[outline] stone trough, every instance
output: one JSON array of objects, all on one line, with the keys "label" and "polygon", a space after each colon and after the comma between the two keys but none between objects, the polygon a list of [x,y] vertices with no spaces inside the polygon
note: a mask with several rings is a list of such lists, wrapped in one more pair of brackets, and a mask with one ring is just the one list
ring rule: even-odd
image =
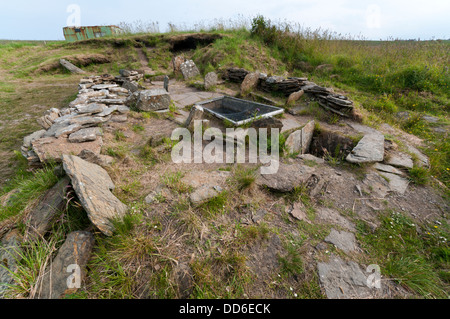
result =
[{"label": "stone trough", "polygon": [[206,111],[221,119],[228,120],[235,126],[239,126],[257,119],[272,117],[272,116],[283,113],[284,109],[277,107],[249,101],[227,96],[220,97],[196,103],[196,105],[201,106]]}]

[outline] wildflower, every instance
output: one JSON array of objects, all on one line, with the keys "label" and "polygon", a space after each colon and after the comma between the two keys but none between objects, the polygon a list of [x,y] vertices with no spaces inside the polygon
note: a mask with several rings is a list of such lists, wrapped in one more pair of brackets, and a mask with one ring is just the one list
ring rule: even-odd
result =
[{"label": "wildflower", "polygon": [[436,225],[433,227],[437,229],[439,227]]}]

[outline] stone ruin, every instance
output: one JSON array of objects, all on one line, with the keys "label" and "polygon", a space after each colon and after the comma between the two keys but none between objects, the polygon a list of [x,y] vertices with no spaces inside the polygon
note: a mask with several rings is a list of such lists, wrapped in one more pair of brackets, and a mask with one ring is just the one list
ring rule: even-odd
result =
[{"label": "stone ruin", "polygon": [[245,87],[248,82],[248,85],[254,88],[258,88],[263,91],[280,93],[286,96],[289,96],[301,91],[308,94],[318,101],[321,106],[330,111],[338,114],[344,117],[354,117],[353,102],[345,96],[334,93],[332,89],[319,86],[315,83],[310,81],[306,78],[300,77],[290,77],[286,78],[279,76],[269,76],[263,73],[256,72],[252,73],[242,68],[228,68],[224,74],[224,78],[232,82],[242,83],[244,87],[240,90],[244,92],[249,89]]},{"label": "stone ruin", "polygon": [[30,166],[35,167],[50,161],[61,162],[61,156],[68,153],[77,154],[84,150],[88,151],[100,156],[100,150],[103,143],[101,126],[109,122],[125,122],[131,106],[143,111],[167,109],[170,103],[170,97],[165,89],[141,90],[138,82],[144,75],[136,71],[120,70],[120,76],[113,76],[109,74],[85,77],[81,79],[78,86],[79,90],[77,97],[64,108],[52,108],[46,111],[43,116],[36,120],[43,128],[25,137],[21,149],[22,155],[27,159]]}]

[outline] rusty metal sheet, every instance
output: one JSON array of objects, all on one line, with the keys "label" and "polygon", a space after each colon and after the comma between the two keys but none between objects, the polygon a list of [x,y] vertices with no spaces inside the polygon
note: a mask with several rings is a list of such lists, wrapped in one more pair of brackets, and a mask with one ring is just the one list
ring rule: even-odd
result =
[{"label": "rusty metal sheet", "polygon": [[114,25],[109,26],[93,26],[71,27],[63,27],[63,31],[66,41],[71,42],[82,40],[91,39],[107,36],[110,36],[121,33],[121,29]]}]

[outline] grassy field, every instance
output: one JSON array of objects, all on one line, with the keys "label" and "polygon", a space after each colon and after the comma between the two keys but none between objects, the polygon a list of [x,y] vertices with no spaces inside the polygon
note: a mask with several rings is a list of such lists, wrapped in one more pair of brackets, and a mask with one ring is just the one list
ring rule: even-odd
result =
[{"label": "grassy field", "polygon": [[[211,25],[197,25],[192,28],[172,26],[170,33],[148,33],[144,31],[158,32],[158,25],[123,26],[129,31],[126,35],[69,43],[54,41],[0,41],[0,227],[0,234],[14,223],[23,230],[22,218],[45,191],[58,181],[52,167],[30,172],[19,152],[23,137],[39,129],[36,118],[51,107],[64,107],[75,98],[80,75],[71,75],[58,65],[59,58],[65,58],[92,74],[117,74],[121,68],[140,69],[143,63],[138,52],[144,52],[149,67],[159,74],[174,76],[170,64],[173,55],[182,54],[194,60],[203,75],[211,71],[221,72],[232,66],[274,75],[303,76],[323,86],[332,87],[348,96],[364,116],[364,124],[375,127],[386,123],[424,140],[422,151],[430,157],[431,168],[409,172],[415,184],[439,189],[450,199],[450,146],[448,137],[450,100],[450,43],[443,41],[367,41],[363,39],[353,39],[325,31],[316,31],[282,23],[273,23],[262,16],[249,21],[219,21]],[[161,195],[156,198],[156,208],[150,207],[143,200],[143,182],[140,178],[148,174],[158,165],[164,166],[170,145],[160,155],[150,146],[143,147],[137,155],[132,154],[123,131],[115,131],[115,146],[106,149],[119,163],[129,156],[136,162],[134,167],[123,172],[118,164],[109,173],[121,177],[115,193],[131,210],[123,221],[115,223],[117,231],[111,238],[96,234],[96,247],[90,262],[86,288],[70,297],[75,298],[171,298],[178,296],[171,273],[179,266],[173,261],[178,249],[197,258],[190,264],[195,283],[191,298],[244,298],[254,286],[255,276],[247,266],[248,252],[255,248],[267,251],[277,246],[273,236],[280,238],[283,254],[279,259],[281,270],[254,296],[261,297],[304,298],[323,298],[315,271],[308,268],[308,250],[323,240],[330,230],[330,225],[311,224],[290,219],[285,208],[294,201],[301,201],[312,221],[318,206],[335,207],[335,203],[316,202],[300,187],[283,198],[255,188],[255,168],[225,167],[220,169],[230,172],[229,188],[199,207],[193,208],[185,197],[191,190],[181,182],[182,173],[169,171],[161,176],[161,182],[170,192],[169,200]],[[449,224],[441,220],[439,227],[428,224],[415,225],[409,217],[386,207],[379,215],[380,225],[374,232],[368,224],[357,219],[350,210],[341,212],[357,224],[356,235],[366,254],[362,259],[365,263],[380,263],[386,275],[395,279],[417,298],[448,298],[449,280]],[[15,297],[29,297],[42,267],[70,230],[88,227],[85,218],[77,218],[80,207],[72,201],[49,237],[26,247],[16,286],[10,294]],[[279,211],[281,222],[271,215],[259,224],[246,226],[233,219],[237,210],[263,206],[266,198],[274,201],[271,207]],[[173,37],[192,32],[222,34],[221,38],[207,45],[180,52],[172,52],[170,42]],[[136,133],[144,134],[145,128],[157,114],[132,114],[141,122],[132,127]],[[2,205],[7,198],[10,204]]]}]

